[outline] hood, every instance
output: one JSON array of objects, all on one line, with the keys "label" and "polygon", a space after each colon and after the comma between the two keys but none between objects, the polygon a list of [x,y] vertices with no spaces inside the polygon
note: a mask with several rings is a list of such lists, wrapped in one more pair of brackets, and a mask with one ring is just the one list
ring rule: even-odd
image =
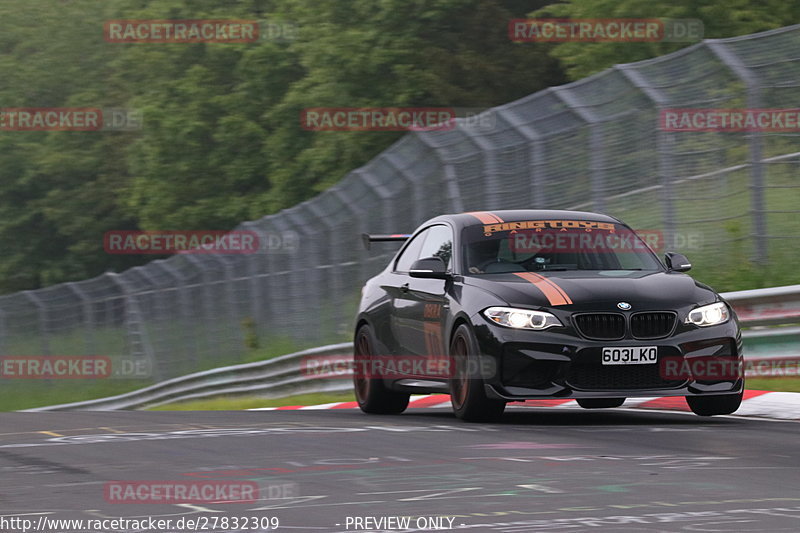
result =
[{"label": "hood", "polygon": [[677,310],[692,304],[713,303],[717,298],[716,293],[708,287],[697,282],[688,275],[673,272],[609,271],[555,271],[547,272],[515,274],[511,273],[464,277],[464,284],[478,287],[496,295],[511,306],[530,307],[553,307],[568,310],[616,311],[618,302],[629,302],[632,311],[653,310]]}]

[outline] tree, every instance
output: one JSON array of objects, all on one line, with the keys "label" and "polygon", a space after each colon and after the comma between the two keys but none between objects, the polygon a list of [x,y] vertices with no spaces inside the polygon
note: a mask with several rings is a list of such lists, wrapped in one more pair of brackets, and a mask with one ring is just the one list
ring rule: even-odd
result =
[{"label": "tree", "polygon": [[[76,280],[150,261],[154,257],[107,255],[102,248],[103,233],[115,229],[227,229],[306,200],[374,157],[400,137],[401,133],[312,132],[301,129],[299,112],[306,107],[343,106],[493,107],[564,80],[557,61],[548,57],[544,46],[518,47],[506,35],[507,21],[546,2],[514,0],[355,0],[348,2],[319,2],[311,0],[249,0],[235,3],[206,0],[76,0],[54,4],[48,0],[6,0],[0,7],[0,97],[4,107],[123,107],[143,112],[143,129],[130,132],[0,132],[0,292],[31,289],[63,281]],[[297,40],[265,40],[241,44],[111,44],[103,39],[103,22],[114,19],[261,19],[294,24],[300,29]]]},{"label": "tree", "polygon": [[[747,0],[732,0],[724,2],[717,0],[565,0],[565,2],[547,6],[530,13],[530,18],[568,18],[572,19],[599,18],[645,18],[698,19],[703,21],[705,38],[721,38],[738,36],[795,24],[800,18],[800,4],[778,0],[764,0],[758,3]],[[571,79],[579,79],[618,64],[633,62],[666,54],[687,46],[692,43],[648,42],[565,42],[552,44],[551,54],[562,61]]]}]

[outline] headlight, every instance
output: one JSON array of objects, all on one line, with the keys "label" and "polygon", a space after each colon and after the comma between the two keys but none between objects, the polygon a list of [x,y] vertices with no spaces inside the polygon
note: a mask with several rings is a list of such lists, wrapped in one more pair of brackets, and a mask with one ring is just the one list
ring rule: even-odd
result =
[{"label": "headlight", "polygon": [[483,312],[486,318],[499,325],[517,329],[522,329],[543,330],[555,326],[562,326],[561,322],[552,314],[545,312],[523,309],[500,307],[490,307]]},{"label": "headlight", "polygon": [[727,305],[722,302],[712,304],[696,308],[689,313],[686,319],[686,323],[702,327],[716,325],[724,323],[729,319],[730,315]]}]

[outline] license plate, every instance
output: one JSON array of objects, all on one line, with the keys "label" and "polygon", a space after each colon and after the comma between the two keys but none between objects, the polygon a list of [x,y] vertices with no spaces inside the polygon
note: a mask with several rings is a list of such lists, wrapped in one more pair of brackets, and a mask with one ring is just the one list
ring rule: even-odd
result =
[{"label": "license plate", "polygon": [[642,364],[652,364],[657,362],[657,347],[649,346],[644,347],[606,347],[602,349],[602,365],[619,365]]}]

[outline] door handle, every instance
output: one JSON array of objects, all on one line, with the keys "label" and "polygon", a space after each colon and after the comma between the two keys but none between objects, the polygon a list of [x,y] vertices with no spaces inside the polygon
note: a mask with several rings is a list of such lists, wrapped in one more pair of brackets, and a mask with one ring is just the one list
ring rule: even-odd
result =
[{"label": "door handle", "polygon": [[401,293],[402,292],[408,292],[409,288],[409,284],[407,283],[406,283],[400,286]]}]

